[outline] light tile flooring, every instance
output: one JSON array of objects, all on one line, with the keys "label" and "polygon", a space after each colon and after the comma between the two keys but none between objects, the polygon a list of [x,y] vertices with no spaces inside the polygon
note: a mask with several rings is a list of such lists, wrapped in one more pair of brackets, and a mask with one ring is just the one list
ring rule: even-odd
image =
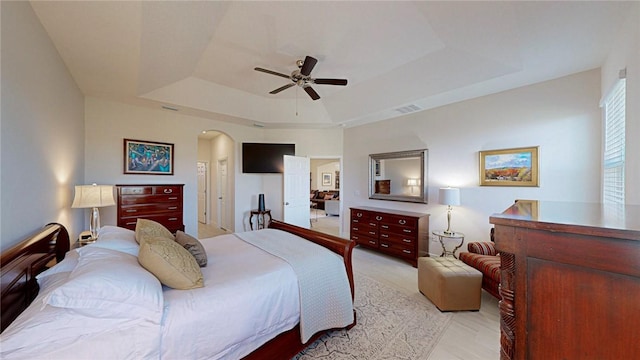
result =
[{"label": "light tile flooring", "polygon": [[[496,360],[500,358],[499,329],[499,318],[498,301],[492,296],[483,290],[481,307],[480,311],[465,311],[453,312],[453,318],[449,326],[443,334],[430,356],[429,360]],[[354,270],[367,275],[408,294],[418,293],[417,282],[417,269],[405,262],[361,247],[355,247],[353,254],[353,264]]]},{"label": "light tile flooring", "polygon": [[[481,309],[477,311],[467,311],[453,312],[453,319],[430,355],[429,360],[496,360],[500,358],[499,329],[499,316],[498,303],[496,299],[483,290]],[[371,250],[355,247],[353,254],[353,270],[362,273],[408,294],[418,293],[417,282],[417,269],[404,261],[375,252]],[[340,218],[333,216],[325,217],[323,210],[318,210],[317,222],[313,213],[312,229],[334,235],[338,235]],[[198,237],[203,238],[224,234],[225,231],[210,225],[199,224]]]}]

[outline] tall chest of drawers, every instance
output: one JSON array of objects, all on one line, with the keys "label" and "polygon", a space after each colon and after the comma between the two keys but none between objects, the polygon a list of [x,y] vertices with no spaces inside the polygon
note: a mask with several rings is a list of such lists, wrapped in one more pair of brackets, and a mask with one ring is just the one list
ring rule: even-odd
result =
[{"label": "tall chest of drawers", "polygon": [[429,214],[411,212],[368,207],[352,207],[351,211],[350,230],[350,239],[360,245],[407,261],[416,267],[418,257],[429,255]]},{"label": "tall chest of drawers", "polygon": [[117,226],[135,230],[137,219],[142,218],[152,220],[164,225],[167,229],[173,233],[179,230],[184,231],[183,214],[183,184],[167,184],[137,185],[116,185],[117,191]]}]

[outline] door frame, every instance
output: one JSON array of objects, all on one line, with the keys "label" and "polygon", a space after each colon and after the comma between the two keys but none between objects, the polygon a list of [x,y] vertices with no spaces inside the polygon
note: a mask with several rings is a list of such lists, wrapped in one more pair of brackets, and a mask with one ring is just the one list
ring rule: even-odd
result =
[{"label": "door frame", "polygon": [[[197,163],[203,163],[205,167],[205,202],[205,224],[210,224],[211,222],[211,193],[210,189],[211,187],[211,183],[210,179],[211,175],[210,165],[209,161],[202,161],[198,160]],[[198,223],[199,221],[199,208],[198,210]]]},{"label": "door frame", "polygon": [[[229,162],[228,157],[223,157],[216,160],[216,179],[217,189],[216,193],[217,197],[216,201],[217,215],[217,222],[218,228],[229,231],[229,225],[228,227],[229,217],[229,210],[228,212],[229,205],[228,201],[229,195]],[[224,200],[224,208],[221,207],[220,201],[222,181],[221,180],[222,176],[220,170],[221,161],[226,164],[226,178],[225,189],[226,197]],[[225,212],[225,216],[227,224],[222,224],[222,214],[223,210]]]}]

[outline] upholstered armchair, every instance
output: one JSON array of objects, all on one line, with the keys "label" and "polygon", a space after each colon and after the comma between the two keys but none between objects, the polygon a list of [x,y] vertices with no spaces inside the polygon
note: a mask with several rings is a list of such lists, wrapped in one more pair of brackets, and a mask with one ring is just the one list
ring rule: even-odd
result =
[{"label": "upholstered armchair", "polygon": [[491,242],[472,242],[468,243],[467,248],[468,252],[463,252],[459,253],[459,259],[468,265],[480,271],[483,275],[482,284],[482,288],[498,299],[502,299],[499,294],[500,274],[500,257],[495,248],[494,242],[494,230],[492,227],[490,235],[491,237]]}]

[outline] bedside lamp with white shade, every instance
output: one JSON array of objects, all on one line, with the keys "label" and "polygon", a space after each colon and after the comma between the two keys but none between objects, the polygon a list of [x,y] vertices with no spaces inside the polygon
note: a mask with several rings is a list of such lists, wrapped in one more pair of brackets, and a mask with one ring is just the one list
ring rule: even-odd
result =
[{"label": "bedside lamp with white shade", "polygon": [[74,199],[72,204],[72,208],[91,208],[90,229],[91,238],[95,240],[97,237],[100,226],[100,217],[98,207],[115,206],[115,200],[113,194],[113,186],[109,185],[99,185],[95,184],[89,185],[76,185]]},{"label": "bedside lamp with white shade", "polygon": [[447,211],[447,229],[443,232],[450,235],[454,233],[450,228],[452,206],[460,206],[460,192],[458,188],[446,187],[448,188],[439,188],[439,196],[440,204],[446,205],[448,206]]}]

